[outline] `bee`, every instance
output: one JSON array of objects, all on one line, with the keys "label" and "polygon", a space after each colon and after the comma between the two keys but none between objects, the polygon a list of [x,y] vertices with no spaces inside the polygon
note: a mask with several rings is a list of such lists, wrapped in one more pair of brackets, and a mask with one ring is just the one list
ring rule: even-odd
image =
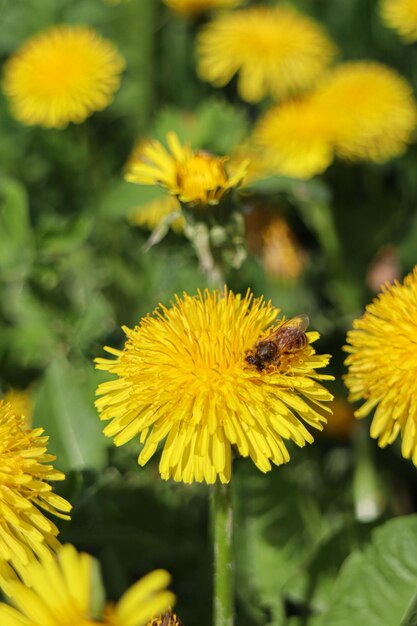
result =
[{"label": "bee", "polygon": [[288,320],[269,336],[258,341],[251,352],[246,358],[247,363],[255,366],[258,371],[263,371],[269,365],[273,363],[279,366],[281,355],[295,353],[303,349],[308,343],[308,339],[305,333],[309,323],[309,319],[307,315],[301,314]]}]

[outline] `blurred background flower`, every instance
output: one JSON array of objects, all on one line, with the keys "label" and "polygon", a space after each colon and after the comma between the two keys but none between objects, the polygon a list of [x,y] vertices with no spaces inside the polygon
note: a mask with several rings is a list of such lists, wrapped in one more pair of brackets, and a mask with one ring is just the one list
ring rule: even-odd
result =
[{"label": "blurred background flower", "polygon": [[65,128],[70,122],[81,123],[92,113],[103,109],[109,105],[120,83],[120,75],[124,67],[124,61],[112,43],[102,38],[92,29],[82,26],[70,26],[62,25],[51,28],[32,37],[9,59],[4,68],[3,89],[10,102],[13,115],[22,123],[30,125],[37,124],[49,128]]},{"label": "blurred background flower", "polygon": [[380,5],[380,10],[382,18],[387,26],[397,31],[399,35],[403,37],[408,42],[412,42],[417,40],[417,4],[416,0],[381,0]]},{"label": "blurred background flower", "polygon": [[323,107],[310,97],[303,100],[290,101],[269,110],[259,119],[254,131],[254,142],[265,152],[264,157],[269,163],[271,170],[281,175],[299,178],[309,178],[314,175],[321,173],[331,164],[334,156],[334,131],[333,127],[334,119]]},{"label": "blurred background flower", "polygon": [[286,6],[258,6],[239,10],[219,16],[204,27],[199,34],[197,43],[199,76],[217,87],[225,86],[237,73],[239,95],[248,102],[257,102],[267,96],[280,99],[310,88],[316,83],[335,54],[335,47],[322,27],[307,17]]},{"label": "blurred background flower", "polygon": [[316,106],[321,107],[323,116],[332,116],[335,148],[338,155],[349,160],[368,160],[376,162],[383,162],[395,157],[404,152],[407,146],[412,140],[417,121],[417,106],[410,85],[395,71],[383,65],[369,61],[363,61],[343,64],[331,71],[318,89],[316,96]]}]

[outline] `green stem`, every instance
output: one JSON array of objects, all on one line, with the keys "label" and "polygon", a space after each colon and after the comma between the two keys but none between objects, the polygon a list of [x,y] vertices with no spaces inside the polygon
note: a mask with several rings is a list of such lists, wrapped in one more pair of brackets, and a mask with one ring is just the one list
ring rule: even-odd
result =
[{"label": "green stem", "polygon": [[213,626],[233,626],[234,620],[234,567],[232,546],[233,536],[233,514],[230,484],[226,485],[216,482],[213,488],[211,506],[214,544],[214,596],[213,609],[214,615]]}]

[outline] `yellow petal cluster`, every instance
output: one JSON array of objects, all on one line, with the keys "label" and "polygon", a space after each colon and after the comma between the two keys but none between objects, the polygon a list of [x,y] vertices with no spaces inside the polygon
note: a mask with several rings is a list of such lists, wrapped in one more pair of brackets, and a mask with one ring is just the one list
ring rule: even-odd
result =
[{"label": "yellow petal cluster", "polygon": [[281,175],[304,179],[323,172],[331,163],[334,157],[332,125],[332,119],[325,115],[321,106],[315,104],[314,98],[309,97],[302,100],[290,101],[271,109],[259,120],[254,133],[254,141],[264,152],[264,157],[269,163],[271,169]]},{"label": "yellow petal cluster", "polygon": [[345,381],[350,393],[350,401],[364,400],[363,404],[355,413],[356,417],[363,418],[375,408],[371,428],[371,437],[378,439],[379,446],[383,447],[394,442],[399,434],[401,436],[402,456],[409,458],[417,465],[417,326],[417,266],[412,273],[407,276],[402,284],[396,281],[393,285],[386,284],[379,295],[366,308],[364,315],[353,322],[353,330],[348,331],[346,351],[350,354],[345,362],[349,369]]},{"label": "yellow petal cluster", "polygon": [[333,118],[335,150],[339,156],[352,160],[368,160],[376,162],[383,162],[403,153],[411,139],[417,122],[417,108],[411,86],[394,70],[376,62],[364,61],[343,64],[332,72],[317,94],[316,103],[323,108],[323,114]]},{"label": "yellow petal cluster", "polygon": [[55,470],[51,464],[55,457],[47,453],[47,445],[48,437],[42,436],[43,430],[39,428],[32,430],[26,427],[25,418],[14,413],[10,404],[0,401],[0,585],[8,594],[10,582],[17,577],[15,571],[26,581],[26,566],[40,557],[47,557],[59,545],[56,539],[58,528],[43,514],[42,510],[67,519],[71,506],[65,499],[53,493],[52,487],[47,481],[64,480],[64,474]]},{"label": "yellow petal cluster", "polygon": [[181,15],[194,17],[215,9],[231,8],[241,4],[242,0],[164,0],[165,4],[175,12]]},{"label": "yellow petal cluster", "polygon": [[343,64],[328,73],[314,92],[299,100],[287,102],[268,111],[259,121],[254,132],[254,142],[263,150],[274,171],[282,175],[299,178],[309,178],[324,171],[332,162],[335,156],[354,161],[384,162],[401,154],[410,142],[417,123],[417,109],[411,88],[405,80],[393,70],[376,62],[364,61]]},{"label": "yellow petal cluster", "polygon": [[247,162],[242,163],[233,173],[229,175],[226,166],[227,157],[218,157],[204,151],[194,151],[188,146],[183,146],[175,133],[171,132],[167,135],[168,150],[158,141],[149,141],[144,143],[141,153],[137,153],[129,160],[125,176],[127,181],[145,185],[159,185],[165,188],[183,204],[194,207],[218,204],[231,190],[239,185],[244,177],[247,169]]},{"label": "yellow petal cluster", "polygon": [[65,128],[70,122],[81,123],[92,113],[107,108],[120,84],[120,75],[124,67],[124,61],[112,43],[104,39],[92,29],[84,26],[62,26],[53,27],[32,37],[5,64],[3,83],[3,89],[10,102],[11,110],[16,119],[27,125],[39,125],[49,128]]},{"label": "yellow petal cluster", "polygon": [[245,297],[229,292],[207,291],[191,297],[185,293],[167,308],[162,305],[133,329],[123,328],[128,340],[122,350],[106,348],[116,359],[96,359],[97,367],[113,374],[117,377],[98,386],[96,404],[102,420],[110,420],[103,432],[119,446],[137,437],[143,445],[138,460],[140,465],[145,465],[155,453],[160,443],[164,442],[159,468],[162,478],[190,483],[194,481],[212,483],[219,477],[224,484],[231,478],[232,445],[244,457],[250,457],[262,472],[270,471],[272,463],[279,465],[290,460],[285,441],[291,440],[301,447],[314,439],[303,423],[321,430],[325,420],[323,403],[331,399],[332,395],[317,382],[331,377],[315,372],[328,364],[329,356],[316,354],[311,343],[318,338],[318,333],[308,333],[308,346],[290,358],[283,359],[279,366],[260,372],[246,361],[247,354],[261,337],[267,335],[284,321],[278,319],[279,309],[248,292]]},{"label": "yellow petal cluster", "polygon": [[417,40],[417,0],[381,0],[380,7],[381,16],[387,26],[395,30],[408,42],[412,42]]},{"label": "yellow petal cluster", "polygon": [[97,596],[97,580],[95,560],[89,555],[77,552],[72,545],[60,546],[56,559],[41,559],[28,565],[26,575],[28,586],[18,581],[11,583],[12,599],[13,607],[0,602],[0,623],[4,626],[144,626],[151,616],[159,611],[163,611],[174,599],[173,594],[165,590],[170,578],[166,571],[156,570],[139,581],[127,591],[116,606],[106,606],[100,615],[93,613],[93,603]]},{"label": "yellow petal cluster", "polygon": [[198,39],[198,70],[201,78],[220,88],[228,83],[234,75],[238,75],[238,90],[241,97],[248,102],[257,102],[267,96],[280,99],[310,88],[316,83],[334,56],[335,48],[323,29],[311,19],[286,6],[258,6],[239,10],[219,16],[201,30]]}]

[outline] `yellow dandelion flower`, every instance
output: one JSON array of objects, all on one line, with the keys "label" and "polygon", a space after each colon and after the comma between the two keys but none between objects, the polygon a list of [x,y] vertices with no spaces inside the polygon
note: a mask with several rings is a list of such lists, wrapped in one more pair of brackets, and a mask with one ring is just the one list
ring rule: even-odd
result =
[{"label": "yellow dandelion flower", "polygon": [[417,40],[417,0],[381,0],[380,9],[382,18],[387,26],[395,30],[408,42],[412,42]]},{"label": "yellow dandelion flower", "polygon": [[234,75],[238,73],[238,90],[241,97],[248,102],[256,102],[269,95],[279,99],[312,87],[321,76],[324,70],[334,56],[335,48],[323,29],[311,19],[298,13],[290,7],[275,7],[259,6],[240,10],[219,16],[201,30],[198,39],[198,70],[201,78],[220,88],[228,83]]},{"label": "yellow dandelion flower", "polygon": [[231,446],[235,445],[242,457],[250,457],[262,472],[270,471],[272,463],[279,465],[290,460],[285,441],[292,440],[301,447],[314,439],[303,422],[320,430],[325,419],[321,412],[332,395],[317,382],[331,377],[315,372],[328,363],[329,356],[317,355],[311,345],[319,336],[315,331],[307,334],[308,341],[302,350],[282,355],[279,362],[261,371],[245,359],[260,338],[266,338],[284,322],[276,319],[280,311],[262,298],[254,299],[249,291],[244,298],[229,291],[212,293],[207,290],[193,297],[184,293],[169,309],[161,305],[152,316],[145,317],[134,329],[123,328],[128,338],[122,351],[106,347],[117,359],[96,359],[97,367],[116,375],[117,379],[103,383],[98,387],[96,404],[102,420],[110,420],[104,431],[119,446],[139,435],[143,447],[137,461],[144,466],[157,450],[159,443],[165,440],[159,467],[162,478],[190,483],[194,481],[212,483],[219,477],[224,484],[231,478]]},{"label": "yellow dandelion flower", "polygon": [[134,183],[146,185],[159,185],[165,188],[183,204],[194,206],[216,205],[234,188],[238,186],[244,177],[247,169],[247,163],[243,163],[229,176],[225,164],[229,157],[218,157],[203,151],[194,151],[188,146],[182,146],[176,134],[172,132],[167,135],[168,150],[157,141],[150,141],[145,143],[141,154],[135,159],[131,159],[127,167],[126,180]]},{"label": "yellow dandelion flower", "polygon": [[34,36],[26,42],[18,52],[5,63],[3,89],[10,102],[13,115],[21,122],[28,125],[39,125],[49,128],[65,128],[70,122],[81,123],[94,112],[107,108],[120,84],[120,75],[124,67],[124,61],[112,43],[102,38],[93,29],[82,26],[56,26]]},{"label": "yellow dandelion flower", "polygon": [[412,273],[407,276],[402,284],[396,281],[393,285],[386,284],[379,295],[366,308],[364,315],[353,322],[353,330],[348,332],[346,351],[350,354],[346,360],[348,371],[345,382],[350,392],[350,401],[365,400],[364,404],[354,413],[356,417],[363,418],[375,409],[371,427],[371,437],[378,439],[380,448],[390,444],[401,434],[402,442],[402,456],[409,458],[417,465],[417,407],[416,403],[417,383],[417,353],[416,349],[417,317],[417,266]]},{"label": "yellow dandelion flower", "polygon": [[[132,213],[129,219],[132,224],[152,230],[158,227],[165,218],[182,210],[178,201],[175,197],[169,196],[167,197],[157,198],[135,208]],[[171,222],[170,226],[175,232],[180,233],[184,231],[185,221],[183,216],[178,216]]]},{"label": "yellow dandelion flower", "polygon": [[365,61],[343,64],[330,73],[318,90],[314,98],[316,106],[322,109],[324,115],[339,123],[333,124],[334,132],[334,144],[338,155],[353,160],[367,160],[381,162],[401,154],[411,140],[417,121],[417,110],[411,88],[405,80],[393,70],[375,62]]},{"label": "yellow dandelion flower", "polygon": [[15,388],[10,388],[3,396],[4,404],[9,403],[13,412],[18,415],[23,417],[26,425],[29,427],[32,421],[33,407],[33,393],[31,388],[29,388],[22,390]]},{"label": "yellow dandelion flower", "polygon": [[309,178],[324,171],[332,162],[334,155],[333,141],[334,131],[333,118],[329,117],[321,106],[316,106],[313,96],[302,100],[287,102],[270,110],[259,120],[254,132],[254,140],[258,147],[264,151],[264,159],[269,162],[271,170],[281,175],[304,179]]},{"label": "yellow dandelion flower", "polygon": [[39,557],[48,556],[59,544],[56,538],[59,529],[42,513],[42,509],[67,520],[71,506],[65,499],[53,493],[51,485],[47,481],[64,480],[64,474],[55,470],[51,464],[55,457],[46,453],[48,437],[42,436],[43,430],[39,428],[31,430],[25,426],[25,418],[17,415],[13,412],[11,405],[0,401],[0,549],[0,586],[8,593],[10,581],[16,578],[15,570],[26,581],[26,566]]},{"label": "yellow dandelion flower", "polygon": [[93,604],[97,594],[98,581],[95,575],[97,564],[91,556],[83,553],[78,553],[72,545],[60,546],[56,559],[42,559],[38,562],[30,563],[27,568],[27,577],[30,589],[19,581],[11,583],[13,607],[0,602],[0,624],[7,626],[144,626],[151,616],[165,608],[174,598],[173,594],[165,590],[170,578],[165,570],[157,570],[141,579],[127,591],[116,606],[104,607],[103,615],[93,614]]},{"label": "yellow dandelion flower", "polygon": [[175,12],[181,15],[194,17],[215,9],[231,8],[241,4],[242,0],[164,0],[165,4]]}]

